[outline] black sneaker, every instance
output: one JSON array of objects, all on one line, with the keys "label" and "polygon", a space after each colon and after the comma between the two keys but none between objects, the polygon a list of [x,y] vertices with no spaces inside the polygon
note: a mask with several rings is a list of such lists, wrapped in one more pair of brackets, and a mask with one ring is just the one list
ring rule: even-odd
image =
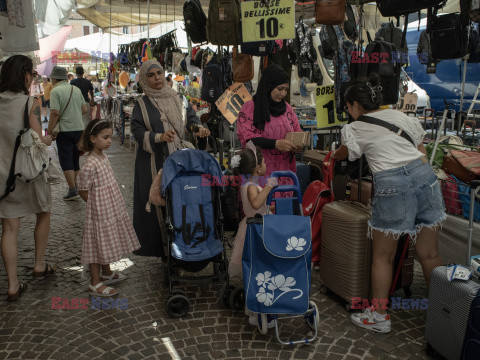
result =
[{"label": "black sneaker", "polygon": [[65,197],[64,195],[63,199],[66,201],[75,200],[79,198],[80,198],[80,196],[77,190],[69,190],[69,191]]},{"label": "black sneaker", "polygon": [[44,117],[43,123],[48,123],[49,119],[48,121],[47,117]]}]

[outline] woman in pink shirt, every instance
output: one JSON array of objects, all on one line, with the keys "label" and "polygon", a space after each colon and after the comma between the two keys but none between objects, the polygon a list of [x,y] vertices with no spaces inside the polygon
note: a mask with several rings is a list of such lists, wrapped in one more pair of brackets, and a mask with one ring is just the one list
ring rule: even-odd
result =
[{"label": "woman in pink shirt", "polygon": [[266,173],[264,177],[268,178],[273,171],[283,171],[288,170],[296,172],[295,151],[295,146],[292,141],[283,139],[288,132],[302,132],[297,117],[292,108],[285,100],[289,87],[290,79],[284,70],[276,64],[272,64],[265,69],[258,85],[257,91],[252,100],[245,103],[239,113],[237,127],[238,136],[243,146],[250,140],[257,146],[261,148],[266,165]]}]

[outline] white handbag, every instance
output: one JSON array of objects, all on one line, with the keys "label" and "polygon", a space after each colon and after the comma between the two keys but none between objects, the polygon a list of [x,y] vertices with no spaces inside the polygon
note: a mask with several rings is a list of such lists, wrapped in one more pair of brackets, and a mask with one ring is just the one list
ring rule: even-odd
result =
[{"label": "white handbag", "polygon": [[15,165],[15,175],[21,180],[27,183],[29,183],[41,176],[48,170],[50,163],[50,158],[47,145],[42,143],[38,134],[33,129],[29,129],[21,135],[20,144],[17,153]]}]

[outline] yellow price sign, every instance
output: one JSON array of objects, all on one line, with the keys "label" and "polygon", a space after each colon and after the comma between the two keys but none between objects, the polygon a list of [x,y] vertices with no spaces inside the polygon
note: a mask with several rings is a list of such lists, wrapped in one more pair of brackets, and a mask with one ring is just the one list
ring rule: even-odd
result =
[{"label": "yellow price sign", "polygon": [[295,19],[295,7],[294,0],[269,0],[265,1],[255,0],[253,1],[245,1],[241,2],[242,32],[243,42],[247,42],[262,41],[280,39],[291,39],[295,38],[295,31],[294,27]]},{"label": "yellow price sign", "polygon": [[335,94],[333,84],[328,86],[323,86],[317,87],[316,92],[316,104],[317,128],[324,128],[343,124],[347,121],[340,121],[337,117],[335,106]]},{"label": "yellow price sign", "polygon": [[243,83],[234,83],[225,91],[215,103],[217,107],[225,118],[233,125],[235,122],[244,103],[252,99],[252,97]]}]

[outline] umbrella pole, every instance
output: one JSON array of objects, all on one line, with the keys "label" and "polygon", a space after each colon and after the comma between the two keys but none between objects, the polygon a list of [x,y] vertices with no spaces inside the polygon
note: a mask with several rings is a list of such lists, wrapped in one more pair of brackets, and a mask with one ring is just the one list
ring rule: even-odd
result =
[{"label": "umbrella pole", "polygon": [[461,112],[463,108],[464,96],[464,91],[466,79],[467,61],[467,59],[468,55],[467,55],[464,60],[463,71],[462,81],[461,92],[461,98],[460,103],[459,112]]},{"label": "umbrella pole", "polygon": [[150,36],[150,18],[149,20],[150,12],[150,0],[147,0],[147,28],[148,26],[147,33],[147,42],[149,42]]}]

